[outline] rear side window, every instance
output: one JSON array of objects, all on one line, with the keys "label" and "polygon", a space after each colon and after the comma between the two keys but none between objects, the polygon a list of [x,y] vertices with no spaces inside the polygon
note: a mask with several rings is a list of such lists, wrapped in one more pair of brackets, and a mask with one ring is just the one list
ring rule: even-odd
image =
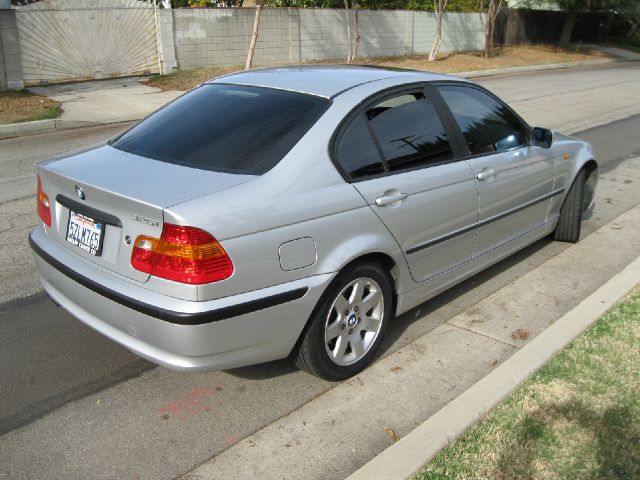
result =
[{"label": "rear side window", "polygon": [[389,171],[396,171],[431,165],[447,161],[453,158],[452,151],[444,128],[432,102],[421,93],[413,93],[400,95],[386,100],[367,110],[366,115],[383,152]]},{"label": "rear side window", "polygon": [[460,86],[447,86],[439,86],[438,89],[451,111],[463,134],[470,151],[471,155],[485,154],[504,151],[522,146],[527,143],[527,133],[525,128],[517,117],[508,107],[489,95],[475,88]]},{"label": "rear side window", "polygon": [[134,154],[174,164],[195,168],[236,174],[261,175],[277,164],[291,149],[318,119],[330,103],[327,99],[306,94],[259,87],[218,84],[206,84],[185,95],[151,116],[111,143],[112,147]]},{"label": "rear side window", "polygon": [[364,119],[361,114],[353,119],[340,138],[337,144],[336,151],[336,159],[345,172],[353,179],[357,179],[379,174],[384,172],[384,167]]}]

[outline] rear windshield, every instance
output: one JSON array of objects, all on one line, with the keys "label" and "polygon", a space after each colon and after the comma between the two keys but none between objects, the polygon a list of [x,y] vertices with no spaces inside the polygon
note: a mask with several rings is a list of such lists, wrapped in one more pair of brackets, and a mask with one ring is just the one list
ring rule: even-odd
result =
[{"label": "rear windshield", "polygon": [[111,143],[112,147],[141,156],[175,164],[201,169],[221,172],[254,175],[261,175],[277,164],[312,126],[328,106],[329,100],[311,95],[268,88],[219,84],[206,84],[186,94],[151,116]]}]

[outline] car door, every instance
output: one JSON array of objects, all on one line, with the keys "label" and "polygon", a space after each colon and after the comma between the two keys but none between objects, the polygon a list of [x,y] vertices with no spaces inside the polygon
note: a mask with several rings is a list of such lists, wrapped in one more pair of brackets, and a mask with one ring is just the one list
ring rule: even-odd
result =
[{"label": "car door", "polygon": [[414,281],[424,281],[463,263],[471,258],[475,237],[478,212],[478,194],[474,175],[467,161],[456,161],[454,149],[459,147],[450,144],[447,132],[435,105],[423,87],[397,92],[371,101],[353,115],[337,139],[334,156],[342,170],[395,238],[405,254]]},{"label": "car door", "polygon": [[545,223],[553,193],[555,172],[553,159],[548,151],[530,144],[530,129],[508,106],[492,95],[473,84],[438,84],[438,90],[458,127],[461,142],[467,149],[468,160],[476,178],[479,192],[479,228],[473,255],[478,256],[507,243]]}]

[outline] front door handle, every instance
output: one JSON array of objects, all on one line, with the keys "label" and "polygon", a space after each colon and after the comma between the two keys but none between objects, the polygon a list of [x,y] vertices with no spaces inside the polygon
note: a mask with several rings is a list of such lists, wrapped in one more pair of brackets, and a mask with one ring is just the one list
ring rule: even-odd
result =
[{"label": "front door handle", "polygon": [[497,172],[494,169],[490,168],[486,168],[479,172],[476,176],[476,178],[481,181],[484,181],[495,177]]},{"label": "front door handle", "polygon": [[393,192],[386,192],[381,197],[376,198],[375,202],[377,206],[386,206],[395,203],[399,202],[407,198],[409,194],[395,191]]}]

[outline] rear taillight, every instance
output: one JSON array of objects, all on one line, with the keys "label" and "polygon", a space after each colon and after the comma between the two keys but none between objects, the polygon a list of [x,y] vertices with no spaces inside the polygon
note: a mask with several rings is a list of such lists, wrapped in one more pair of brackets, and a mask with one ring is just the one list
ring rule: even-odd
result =
[{"label": "rear taillight", "polygon": [[203,284],[223,280],[231,276],[233,272],[233,265],[230,258],[217,240],[207,232],[196,228],[168,224],[164,224],[163,231],[160,239],[147,236],[139,236],[135,241],[131,259],[132,266],[137,270],[159,277],[187,284]]},{"label": "rear taillight", "polygon": [[51,212],[49,199],[47,195],[42,188],[42,183],[39,175],[38,174],[37,181],[38,188],[37,193],[37,212],[40,219],[49,227],[51,227]]}]

